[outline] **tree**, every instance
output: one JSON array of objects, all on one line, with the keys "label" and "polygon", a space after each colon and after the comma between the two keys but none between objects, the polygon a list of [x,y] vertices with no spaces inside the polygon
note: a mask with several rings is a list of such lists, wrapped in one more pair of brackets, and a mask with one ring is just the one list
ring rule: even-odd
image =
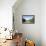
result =
[{"label": "tree", "polygon": [[22,20],[23,23],[26,21],[23,17]]}]

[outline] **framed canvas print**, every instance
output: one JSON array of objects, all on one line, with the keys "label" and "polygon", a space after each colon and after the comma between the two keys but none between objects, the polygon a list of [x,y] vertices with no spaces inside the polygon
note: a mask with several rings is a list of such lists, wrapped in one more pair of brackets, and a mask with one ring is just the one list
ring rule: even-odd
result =
[{"label": "framed canvas print", "polygon": [[25,24],[34,24],[35,22],[35,16],[33,15],[23,15],[22,18],[22,23]]}]

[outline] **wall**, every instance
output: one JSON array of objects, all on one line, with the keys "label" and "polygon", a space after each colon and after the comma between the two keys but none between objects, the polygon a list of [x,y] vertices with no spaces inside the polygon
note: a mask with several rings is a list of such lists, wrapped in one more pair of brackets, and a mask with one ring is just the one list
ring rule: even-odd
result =
[{"label": "wall", "polygon": [[42,46],[46,46],[46,0],[42,0],[41,3],[41,36]]},{"label": "wall", "polygon": [[17,1],[15,0],[0,0],[0,27],[6,27],[10,29],[12,28],[12,8],[13,4]]},{"label": "wall", "polygon": [[[14,8],[14,15],[15,23],[14,21],[15,25],[15,29],[19,30],[18,31],[18,32],[22,32],[23,33],[23,37],[26,38],[34,40],[36,44],[36,46],[42,46],[40,45],[41,43],[41,33],[40,35],[41,29],[41,22],[40,24],[41,17],[40,19],[41,15],[40,13],[41,11],[41,5],[40,0],[23,0],[23,2],[21,2],[21,3],[18,7]],[[35,24],[22,24],[22,15],[35,15]],[[15,6],[15,5],[14,4],[14,6]]]}]

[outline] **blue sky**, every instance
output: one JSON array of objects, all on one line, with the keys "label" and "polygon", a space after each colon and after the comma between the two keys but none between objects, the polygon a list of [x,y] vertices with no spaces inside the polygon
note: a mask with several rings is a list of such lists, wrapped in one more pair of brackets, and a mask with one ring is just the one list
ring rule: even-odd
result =
[{"label": "blue sky", "polygon": [[27,20],[32,19],[34,17],[30,15],[31,16],[23,16],[23,18],[25,18]]}]

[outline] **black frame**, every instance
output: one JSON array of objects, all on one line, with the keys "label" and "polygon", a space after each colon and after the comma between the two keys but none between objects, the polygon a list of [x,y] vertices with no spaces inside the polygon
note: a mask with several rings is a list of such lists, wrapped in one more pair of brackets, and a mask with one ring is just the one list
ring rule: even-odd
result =
[{"label": "black frame", "polygon": [[[34,24],[35,22],[35,15],[22,15],[22,24]],[[24,18],[24,17],[31,18],[31,17],[33,18],[28,20],[24,19]],[[26,23],[26,21],[29,21],[29,23]]]}]

